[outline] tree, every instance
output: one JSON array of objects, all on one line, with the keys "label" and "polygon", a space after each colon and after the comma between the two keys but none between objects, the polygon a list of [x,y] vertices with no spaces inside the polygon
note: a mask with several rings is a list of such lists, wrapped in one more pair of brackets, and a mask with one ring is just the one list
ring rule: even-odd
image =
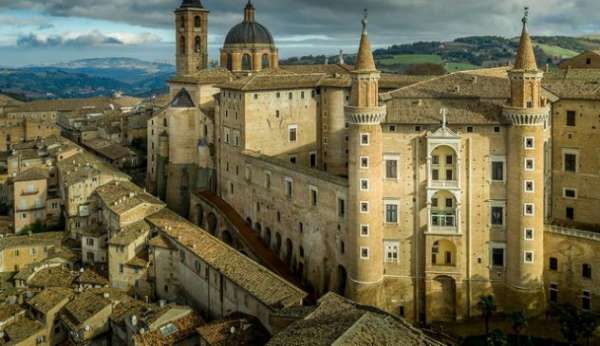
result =
[{"label": "tree", "polygon": [[511,322],[512,329],[516,337],[517,346],[518,345],[520,345],[520,336],[522,332],[527,326],[527,317],[523,311],[517,311],[509,315],[509,318]]},{"label": "tree", "polygon": [[492,295],[487,295],[485,296],[481,296],[479,301],[478,306],[481,311],[484,318],[485,328],[485,334],[489,336],[489,324],[492,314],[496,311],[497,307],[494,296]]},{"label": "tree", "polygon": [[586,344],[589,346],[591,339],[594,335],[598,326],[598,322],[596,319],[595,315],[587,311],[584,311],[579,316],[579,322],[581,334],[586,340]]},{"label": "tree", "polygon": [[499,329],[495,329],[487,338],[487,345],[492,346],[504,346],[508,344],[507,336],[500,330]]}]

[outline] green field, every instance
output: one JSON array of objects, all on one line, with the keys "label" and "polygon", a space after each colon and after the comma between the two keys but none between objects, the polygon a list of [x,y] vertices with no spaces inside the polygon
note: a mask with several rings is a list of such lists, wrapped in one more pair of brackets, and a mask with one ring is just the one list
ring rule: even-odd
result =
[{"label": "green field", "polygon": [[554,57],[569,58],[573,57],[579,54],[578,52],[556,46],[549,45],[543,44],[538,44],[536,45],[540,48],[547,54]]},{"label": "green field", "polygon": [[396,55],[392,58],[389,58],[378,60],[378,63],[382,65],[395,65],[399,64],[406,65],[423,64],[427,63],[438,64],[443,64],[442,58],[438,55],[416,54],[403,54],[401,55]]},{"label": "green field", "polygon": [[444,66],[449,73],[462,71],[469,70],[473,70],[482,68],[483,67],[467,63],[448,63]]}]

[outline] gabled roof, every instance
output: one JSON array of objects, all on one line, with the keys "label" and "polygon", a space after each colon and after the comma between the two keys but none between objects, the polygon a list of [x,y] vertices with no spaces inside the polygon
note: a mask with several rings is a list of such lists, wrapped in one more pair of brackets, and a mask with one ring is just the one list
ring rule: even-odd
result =
[{"label": "gabled roof", "polygon": [[13,179],[14,182],[24,182],[29,181],[44,180],[48,179],[48,171],[46,168],[40,167],[34,167],[22,172]]},{"label": "gabled roof", "polygon": [[174,98],[171,102],[170,106],[174,108],[191,108],[195,107],[195,105],[190,95],[186,89],[182,88]]}]

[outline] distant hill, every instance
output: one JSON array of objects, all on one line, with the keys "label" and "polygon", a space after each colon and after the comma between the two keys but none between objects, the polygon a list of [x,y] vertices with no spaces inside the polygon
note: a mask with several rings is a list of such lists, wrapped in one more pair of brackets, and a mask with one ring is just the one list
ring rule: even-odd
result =
[{"label": "distant hill", "polygon": [[[429,42],[417,42],[408,44],[394,45],[374,51],[374,55],[379,68],[384,71],[390,72],[411,73],[411,71],[421,71],[424,69],[412,68],[416,65],[436,65],[443,66],[448,73],[463,70],[506,65],[513,61],[518,45],[518,38],[506,38],[494,36],[474,36],[460,38],[446,42],[435,41]],[[533,36],[539,66],[547,65],[555,66],[564,59],[572,57],[586,50],[595,49],[600,49],[600,36],[575,37],[557,36]],[[321,64],[327,61],[335,64],[338,60],[338,56],[321,56],[312,56],[296,57],[284,60],[281,64]],[[354,64],[354,55],[347,55],[344,59],[346,63]]]},{"label": "distant hill", "polygon": [[80,60],[49,66],[35,66],[20,68],[0,68],[0,91],[7,94],[15,95],[23,99],[92,97],[97,96],[109,96],[119,91],[129,95],[142,97],[165,93],[167,89],[166,83],[175,73],[174,65],[146,62],[138,59],[122,58],[100,58]]}]

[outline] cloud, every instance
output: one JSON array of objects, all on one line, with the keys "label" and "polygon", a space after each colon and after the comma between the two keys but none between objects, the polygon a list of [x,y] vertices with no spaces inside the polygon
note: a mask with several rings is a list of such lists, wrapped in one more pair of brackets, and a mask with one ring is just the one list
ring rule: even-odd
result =
[{"label": "cloud", "polygon": [[122,33],[118,33],[104,34],[96,30],[84,34],[72,33],[67,33],[60,35],[44,35],[32,33],[20,36],[17,40],[17,46],[29,48],[52,47],[87,47],[110,46],[135,45],[154,43],[159,42],[160,38],[155,35],[147,33],[138,34]]}]

